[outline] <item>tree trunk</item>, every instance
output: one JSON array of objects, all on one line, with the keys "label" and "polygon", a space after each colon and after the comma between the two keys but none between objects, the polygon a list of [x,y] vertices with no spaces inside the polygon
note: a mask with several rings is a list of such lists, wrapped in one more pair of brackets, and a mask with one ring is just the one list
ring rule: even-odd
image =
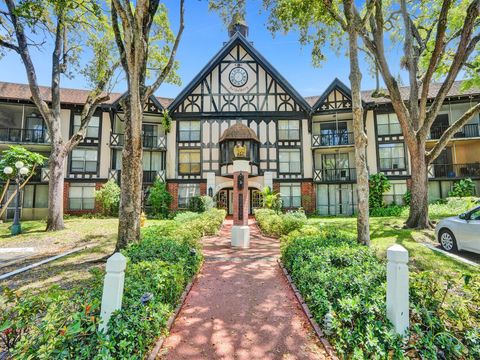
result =
[{"label": "tree trunk", "polygon": [[63,219],[64,209],[63,205],[64,189],[64,165],[65,155],[59,145],[54,145],[52,142],[52,151],[49,160],[49,180],[48,203],[48,214],[46,231],[55,231],[64,229],[64,223]]},{"label": "tree trunk", "polygon": [[140,237],[141,202],[142,196],[142,151],[141,130],[143,115],[143,111],[140,94],[140,88],[132,86],[130,95],[125,102],[125,134],[124,147],[122,153],[121,190],[121,196],[119,214],[119,226],[118,239],[116,247],[116,251],[125,248],[129,243],[139,241]]},{"label": "tree trunk", "polygon": [[349,33],[350,79],[351,86],[352,100],[353,123],[355,143],[355,160],[357,176],[357,241],[362,244],[370,246],[369,220],[369,179],[366,158],[366,154],[367,138],[364,130],[363,111],[360,88],[362,75],[359,67],[358,56],[358,36],[352,25],[352,27]]},{"label": "tree trunk", "polygon": [[428,214],[428,167],[425,156],[425,143],[420,140],[414,150],[410,146],[411,169],[412,167],[411,178],[411,185],[410,189],[411,195],[409,217],[405,225],[410,228],[427,229],[432,227]]}]

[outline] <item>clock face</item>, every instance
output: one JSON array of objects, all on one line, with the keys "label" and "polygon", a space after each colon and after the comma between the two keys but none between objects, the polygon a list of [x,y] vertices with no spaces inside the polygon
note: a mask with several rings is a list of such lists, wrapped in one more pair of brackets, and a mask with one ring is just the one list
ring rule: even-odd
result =
[{"label": "clock face", "polygon": [[235,87],[240,87],[245,85],[248,79],[248,75],[245,69],[244,69],[240,67],[235,67],[237,68],[232,69],[229,75],[229,79],[232,85],[237,86]]}]

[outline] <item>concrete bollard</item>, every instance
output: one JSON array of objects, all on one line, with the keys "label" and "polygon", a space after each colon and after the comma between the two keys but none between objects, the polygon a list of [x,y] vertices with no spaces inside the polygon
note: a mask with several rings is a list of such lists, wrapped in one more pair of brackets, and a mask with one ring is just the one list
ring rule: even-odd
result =
[{"label": "concrete bollard", "polygon": [[387,316],[394,326],[395,331],[399,334],[404,335],[409,327],[409,275],[407,263],[408,263],[408,251],[401,245],[396,244],[387,249],[387,292],[386,296],[387,308]]},{"label": "concrete bollard", "polygon": [[126,257],[121,254],[122,253],[117,252],[110,257],[107,261],[106,268],[106,272],[103,290],[101,308],[101,322],[99,328],[100,331],[106,331],[109,320],[113,312],[120,309],[122,304],[126,263]]}]

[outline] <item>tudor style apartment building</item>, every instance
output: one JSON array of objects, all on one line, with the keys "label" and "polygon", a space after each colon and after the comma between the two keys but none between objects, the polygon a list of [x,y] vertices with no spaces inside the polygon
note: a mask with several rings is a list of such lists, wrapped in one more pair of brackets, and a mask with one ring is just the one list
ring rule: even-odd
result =
[{"label": "tudor style apartment building", "polygon": [[[321,96],[303,98],[288,82],[254,47],[246,38],[248,29],[243,24],[230,28],[230,39],[212,59],[175,99],[151,97],[145,108],[143,130],[143,179],[146,190],[157,177],[167,182],[169,190],[174,196],[173,209],[186,208],[191,197],[199,195],[215,196],[218,205],[232,212],[233,181],[231,168],[233,147],[239,140],[250,148],[251,172],[248,181],[251,209],[260,206],[260,190],[268,185],[281,193],[285,209],[302,207],[307,211],[327,215],[351,215],[356,207],[356,179],[350,89],[335,78]],[[123,112],[119,101],[122,94],[111,94],[111,99],[100,107],[90,123],[85,139],[69,156],[65,164],[65,213],[77,214],[95,211],[94,191],[110,179],[120,179],[123,138]],[[362,95],[365,108],[365,126],[368,137],[368,167],[370,173],[384,172],[391,180],[393,186],[385,198],[388,203],[401,203],[408,186],[411,168],[408,153],[396,116],[387,98],[372,98],[371,91],[364,91]],[[0,151],[12,144],[19,144],[48,156],[50,149],[47,130],[37,110],[31,101],[28,86],[23,84],[0,83]],[[480,194],[480,118],[473,117],[454,137],[429,170],[429,194],[432,201],[445,197],[455,181],[468,177],[474,179]],[[431,131],[428,147],[434,145],[445,129],[471,106],[480,100],[480,90],[460,91],[460,83],[455,83]],[[23,218],[44,218],[47,212],[48,170],[47,166],[38,172],[23,192],[22,213]],[[79,124],[79,112],[88,92],[82,90],[62,89],[61,94],[64,138],[70,136]],[[168,109],[173,120],[171,130],[166,134],[160,122],[163,109]],[[435,96],[438,86],[432,83],[431,98]],[[45,96],[49,96],[49,89],[44,87]],[[6,216],[14,216],[10,208]]]}]

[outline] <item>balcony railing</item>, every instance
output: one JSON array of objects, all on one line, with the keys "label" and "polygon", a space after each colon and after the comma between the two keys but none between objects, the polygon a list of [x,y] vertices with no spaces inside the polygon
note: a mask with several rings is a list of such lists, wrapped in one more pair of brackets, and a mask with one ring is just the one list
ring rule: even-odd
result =
[{"label": "balcony railing", "polygon": [[[166,149],[166,136],[142,135],[142,142],[144,148],[157,149]],[[124,134],[116,133],[111,133],[110,142],[111,146],[122,147],[124,144]]]},{"label": "balcony railing", "polygon": [[312,147],[318,147],[339,146],[351,145],[354,143],[354,139],[353,132],[341,131],[336,132],[332,132],[327,134],[312,134]]},{"label": "balcony railing", "polygon": [[26,143],[36,143],[40,144],[49,143],[48,133],[46,129],[30,129],[8,128],[0,128],[0,141],[3,142]]},{"label": "balcony railing", "polygon": [[465,164],[433,164],[429,165],[428,174],[429,178],[466,178],[470,177],[475,178],[480,177],[480,163],[469,163]]},{"label": "balcony railing", "polygon": [[[453,138],[463,138],[478,137],[480,136],[479,125],[477,124],[468,124],[463,126],[463,128],[456,133],[454,134]],[[437,127],[432,127],[430,133],[430,139],[440,139],[440,138],[443,134],[449,127],[450,126],[439,126]]]},{"label": "balcony railing", "polygon": [[[166,177],[165,170],[144,170],[143,173],[143,183],[145,184],[149,184],[154,182],[157,178],[161,181],[165,181]],[[110,172],[109,178],[116,180],[120,185],[121,179],[121,170],[110,170],[109,174]]]},{"label": "balcony railing", "polygon": [[356,180],[356,168],[342,168],[340,169],[315,169],[313,178],[314,182],[333,182],[352,181]]}]

